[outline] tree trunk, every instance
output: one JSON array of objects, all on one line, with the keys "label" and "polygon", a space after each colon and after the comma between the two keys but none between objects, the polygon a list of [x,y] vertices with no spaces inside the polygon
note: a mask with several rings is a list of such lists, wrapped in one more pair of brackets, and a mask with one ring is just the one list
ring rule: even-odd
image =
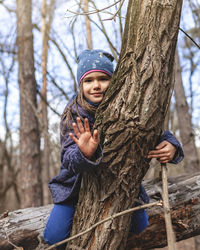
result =
[{"label": "tree trunk", "polygon": [[[191,117],[186,99],[182,80],[181,73],[181,69],[179,59],[178,52],[176,52],[176,83],[174,89],[175,90],[176,106],[179,124],[180,134],[183,145],[183,147],[185,155],[184,162],[184,166],[186,173],[193,173],[199,171],[200,168],[198,156],[197,149],[195,145],[195,139],[194,132],[192,126]],[[200,250],[200,236],[196,236],[195,239],[195,250]]]},{"label": "tree trunk", "polygon": [[20,171],[21,199],[21,207],[33,206],[37,206],[41,205],[42,199],[41,177],[40,160],[40,140],[38,122],[36,115],[36,84],[34,72],[33,44],[32,23],[31,17],[32,13],[32,1],[30,0],[25,1],[21,0],[17,0],[17,33],[18,55],[18,76],[20,91],[20,162],[21,166]]},{"label": "tree trunk", "polygon": [[[91,31],[90,20],[88,16],[89,15],[85,15],[86,32],[87,44],[89,50],[92,50],[93,46],[92,45],[92,38]],[[87,13],[88,13],[88,0],[84,0],[84,12]]]},{"label": "tree trunk", "polygon": [[50,29],[54,8],[54,0],[51,0],[51,2],[49,6],[49,10],[47,13],[47,7],[46,0],[42,0],[42,26],[41,30],[42,36],[42,61],[41,65],[42,69],[42,77],[43,81],[41,93],[41,103],[42,121],[42,125],[41,132],[43,136],[44,142],[42,171],[43,187],[43,200],[44,204],[49,204],[51,200],[50,193],[47,184],[50,178],[49,167],[50,169],[50,144],[48,128],[48,120],[47,99],[47,64],[48,54],[49,44],[48,46]]},{"label": "tree trunk", "polygon": [[[193,175],[188,175],[168,178],[169,190],[169,197],[171,208],[172,221],[177,240],[177,242],[194,236],[200,234],[200,203],[198,202],[200,198],[200,173],[196,173]],[[40,207],[22,209],[7,213],[5,213],[3,219],[3,213],[0,217],[0,249],[5,250],[12,249],[12,247],[8,242],[6,235],[6,233],[12,243],[16,245],[24,248],[24,250],[39,249],[46,249],[48,246],[44,244],[41,238],[42,236],[46,221],[53,206],[51,205]],[[162,247],[167,246],[163,208],[155,206],[148,209],[147,210],[149,217],[150,224],[144,232],[138,235],[129,235],[127,247],[128,250],[135,249],[151,249],[157,247]],[[150,202],[160,201],[161,197],[161,182],[150,181],[146,181],[142,183],[150,197]],[[72,240],[70,244],[74,244]]]},{"label": "tree trunk", "polygon": [[[166,112],[166,107],[169,100],[169,95],[173,77],[173,65],[180,17],[182,2],[181,0],[175,0],[160,2],[159,0],[149,1],[130,0],[129,3],[121,52],[117,68],[113,76],[112,81],[103,101],[98,110],[96,121],[96,126],[99,131],[104,154],[103,165],[93,174],[84,174],[83,178],[82,189],[73,225],[72,235],[89,227],[96,222],[106,217],[123,210],[133,207],[135,199],[138,194],[140,184],[149,166],[149,162],[146,158],[148,151],[154,148],[160,134]],[[131,216],[127,215],[108,222],[99,226],[93,231],[75,240],[72,247],[68,246],[67,249],[73,249],[74,246],[84,249],[125,249]]]},{"label": "tree trunk", "polygon": [[186,99],[182,80],[181,75],[181,69],[178,56],[178,52],[176,52],[176,81],[174,89],[175,93],[176,103],[177,114],[179,123],[180,134],[183,147],[185,155],[184,161],[185,169],[186,173],[194,173],[195,171],[199,171],[200,169],[199,161],[197,151],[195,144],[194,132],[192,126],[191,117]]}]

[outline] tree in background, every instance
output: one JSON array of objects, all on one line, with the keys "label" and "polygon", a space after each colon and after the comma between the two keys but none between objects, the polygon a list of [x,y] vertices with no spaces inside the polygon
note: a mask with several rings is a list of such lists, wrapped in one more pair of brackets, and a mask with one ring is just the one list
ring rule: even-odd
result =
[{"label": "tree in background", "polygon": [[[88,49],[92,50],[91,49],[93,48],[92,41],[92,36],[91,29],[90,20],[88,16],[89,15],[85,15],[85,19],[86,31],[86,37]],[[87,13],[88,11],[88,0],[84,0],[84,12]]]},{"label": "tree in background", "polygon": [[32,24],[32,1],[30,0],[25,1],[21,0],[17,0],[17,35],[18,57],[18,76],[20,92],[20,175],[21,203],[21,207],[38,206],[42,204],[42,189],[41,176],[40,153],[40,139],[38,121],[37,115],[36,88],[34,61],[33,41]]},{"label": "tree in background", "polygon": [[42,25],[41,29],[42,39],[42,59],[41,63],[42,71],[42,81],[41,98],[40,102],[41,108],[41,115],[42,113],[41,122],[42,126],[41,127],[41,133],[43,137],[44,143],[44,147],[42,157],[43,160],[42,163],[43,196],[43,204],[49,204],[51,201],[50,194],[48,189],[48,185],[45,184],[49,182],[50,176],[50,162],[51,152],[50,141],[50,137],[48,129],[49,128],[48,121],[48,116],[47,93],[47,65],[48,59],[49,39],[49,35],[53,17],[53,13],[55,8],[55,0],[51,0],[51,1],[48,7],[46,1],[47,0],[43,0],[42,3]]},{"label": "tree in background", "polygon": [[185,155],[184,164],[186,174],[187,173],[191,173],[198,172],[200,168],[199,163],[199,161],[197,151],[195,144],[195,140],[194,131],[192,126],[191,117],[186,99],[182,80],[181,73],[181,69],[179,61],[178,52],[176,52],[176,75],[175,79],[176,79],[174,90],[176,101],[176,107],[179,124],[180,135]]}]

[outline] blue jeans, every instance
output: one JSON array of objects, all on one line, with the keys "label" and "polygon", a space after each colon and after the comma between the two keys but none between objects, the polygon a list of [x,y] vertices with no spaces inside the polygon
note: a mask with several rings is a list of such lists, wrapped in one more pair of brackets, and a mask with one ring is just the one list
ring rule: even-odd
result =
[{"label": "blue jeans", "polygon": [[[55,204],[52,210],[46,225],[44,232],[44,238],[45,242],[51,245],[52,245],[67,238],[70,234],[72,226],[73,218],[75,210],[75,205],[59,204]],[[133,213],[130,228],[130,232],[137,234],[141,233],[148,225],[148,216],[144,209],[140,209],[142,210],[138,210]],[[57,248],[58,249],[65,249],[65,245],[63,243],[63,245]]]},{"label": "blue jeans", "polygon": [[[44,232],[44,241],[50,245],[52,245],[65,239],[69,236],[71,231],[74,213],[75,211],[75,205],[59,204],[54,204],[54,206],[51,212],[46,225]],[[65,249],[65,244],[61,245],[62,246],[57,247],[57,249]]]}]

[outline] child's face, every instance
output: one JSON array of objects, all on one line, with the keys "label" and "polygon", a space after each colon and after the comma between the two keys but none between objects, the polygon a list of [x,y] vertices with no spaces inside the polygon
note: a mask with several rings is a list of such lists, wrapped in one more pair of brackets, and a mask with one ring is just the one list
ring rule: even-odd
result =
[{"label": "child's face", "polygon": [[83,93],[85,97],[89,100],[94,103],[98,103],[102,101],[104,93],[108,87],[110,82],[111,77],[106,74],[102,72],[94,72],[87,74],[83,79]]}]

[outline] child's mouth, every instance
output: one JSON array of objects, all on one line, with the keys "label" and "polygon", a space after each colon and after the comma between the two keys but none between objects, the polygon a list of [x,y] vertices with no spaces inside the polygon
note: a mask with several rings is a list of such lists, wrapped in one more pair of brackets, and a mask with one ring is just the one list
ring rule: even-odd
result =
[{"label": "child's mouth", "polygon": [[102,96],[102,93],[93,93],[92,95],[96,97],[98,97]]}]

